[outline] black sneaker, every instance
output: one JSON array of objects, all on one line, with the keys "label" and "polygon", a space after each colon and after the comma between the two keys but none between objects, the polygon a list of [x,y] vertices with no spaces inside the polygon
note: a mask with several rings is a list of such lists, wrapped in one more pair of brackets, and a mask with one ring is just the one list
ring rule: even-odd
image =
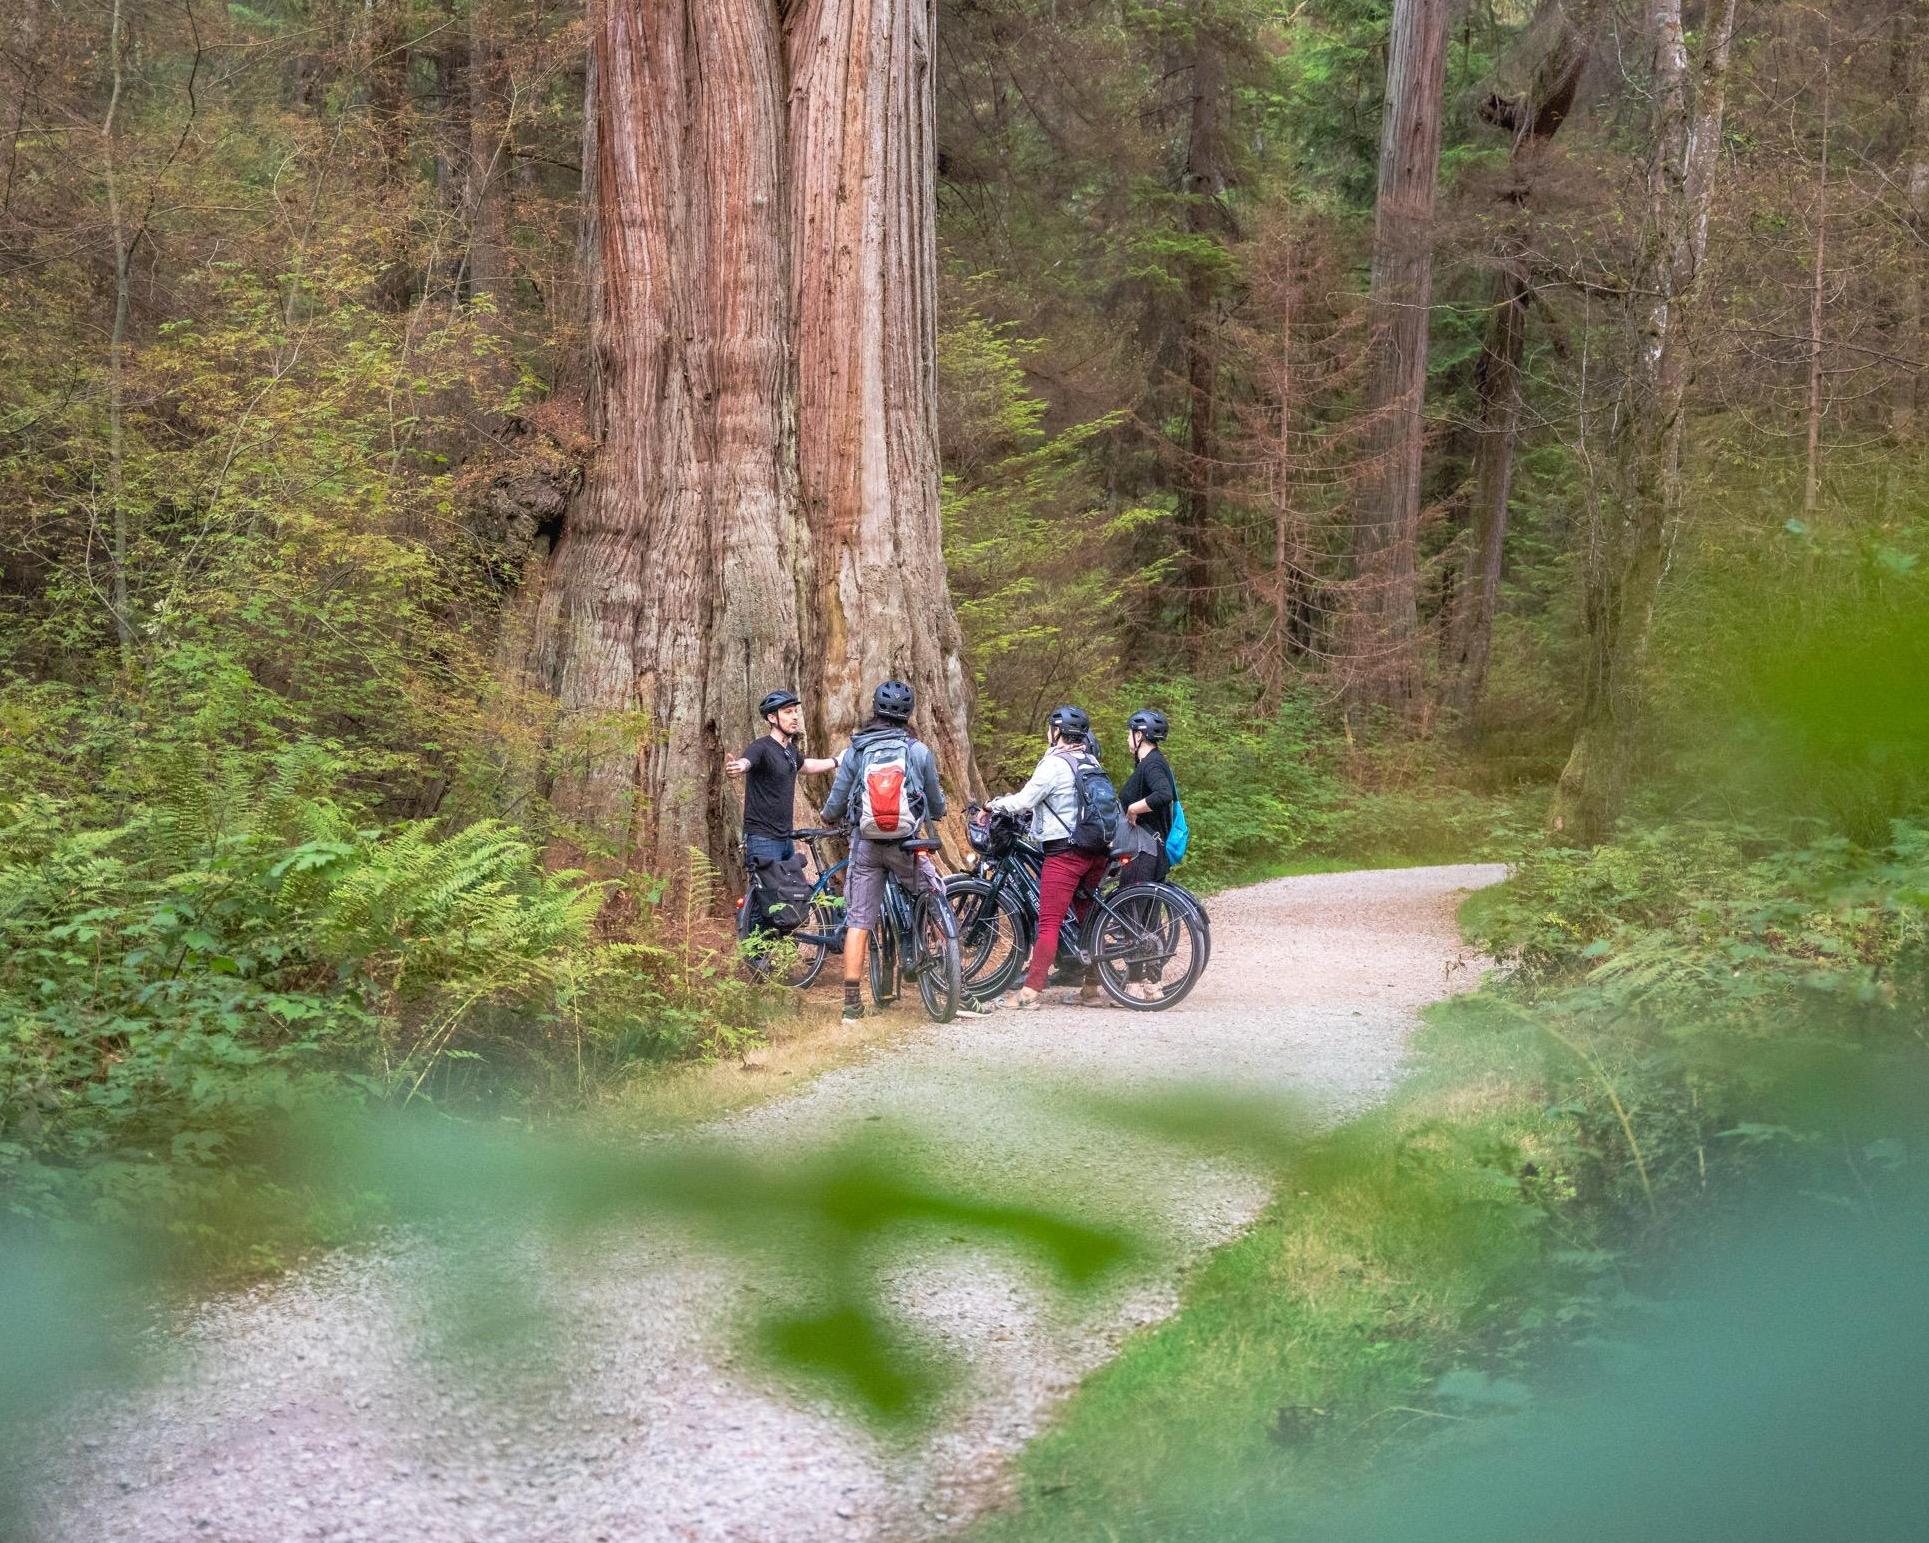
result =
[{"label": "black sneaker", "polygon": [[847,1002],[843,1005],[841,1017],[845,1021],[857,1021],[863,1019],[866,1015],[866,1010],[863,1004],[858,1002]]}]

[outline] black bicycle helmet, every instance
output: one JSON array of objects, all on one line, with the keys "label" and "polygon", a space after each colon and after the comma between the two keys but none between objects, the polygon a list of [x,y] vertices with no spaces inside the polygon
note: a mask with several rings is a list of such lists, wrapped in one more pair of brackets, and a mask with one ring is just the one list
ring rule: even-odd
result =
[{"label": "black bicycle helmet", "polygon": [[1165,715],[1157,710],[1145,709],[1134,713],[1128,723],[1129,731],[1141,733],[1153,744],[1162,742],[1169,734],[1169,724]]},{"label": "black bicycle helmet", "polygon": [[759,716],[767,718],[786,707],[801,705],[801,699],[794,691],[784,688],[780,688],[771,691],[764,696],[758,705]]},{"label": "black bicycle helmet", "polygon": [[1055,709],[1048,718],[1048,726],[1059,733],[1061,737],[1089,740],[1091,736],[1090,716],[1082,709],[1071,705],[1064,705]]},{"label": "black bicycle helmet", "polygon": [[873,709],[876,716],[899,723],[907,722],[915,708],[915,693],[909,685],[897,680],[889,680],[879,686],[874,693]]}]

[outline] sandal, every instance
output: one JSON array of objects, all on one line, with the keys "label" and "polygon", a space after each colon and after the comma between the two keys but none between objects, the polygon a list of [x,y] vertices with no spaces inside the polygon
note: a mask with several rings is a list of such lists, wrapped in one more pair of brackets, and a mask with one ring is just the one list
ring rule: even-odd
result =
[{"label": "sandal", "polygon": [[1017,1011],[1036,1010],[1040,1007],[1040,992],[1028,986],[1019,990],[1010,1003],[1012,1009]]}]

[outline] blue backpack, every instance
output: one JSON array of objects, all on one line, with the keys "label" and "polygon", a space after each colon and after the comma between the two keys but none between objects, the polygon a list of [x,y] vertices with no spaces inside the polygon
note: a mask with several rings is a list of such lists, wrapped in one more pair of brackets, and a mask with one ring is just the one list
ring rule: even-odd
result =
[{"label": "blue backpack", "polygon": [[1175,796],[1171,826],[1165,844],[1165,853],[1169,868],[1178,866],[1182,861],[1189,845],[1189,829],[1182,805]]}]

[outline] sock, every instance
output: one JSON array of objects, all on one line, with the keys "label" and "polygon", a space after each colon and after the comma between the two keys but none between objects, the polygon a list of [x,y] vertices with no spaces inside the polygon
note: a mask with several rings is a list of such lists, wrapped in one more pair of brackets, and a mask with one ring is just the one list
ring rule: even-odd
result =
[{"label": "sock", "polygon": [[860,985],[858,981],[846,979],[844,983],[844,1005],[849,1006],[861,1006]]}]

